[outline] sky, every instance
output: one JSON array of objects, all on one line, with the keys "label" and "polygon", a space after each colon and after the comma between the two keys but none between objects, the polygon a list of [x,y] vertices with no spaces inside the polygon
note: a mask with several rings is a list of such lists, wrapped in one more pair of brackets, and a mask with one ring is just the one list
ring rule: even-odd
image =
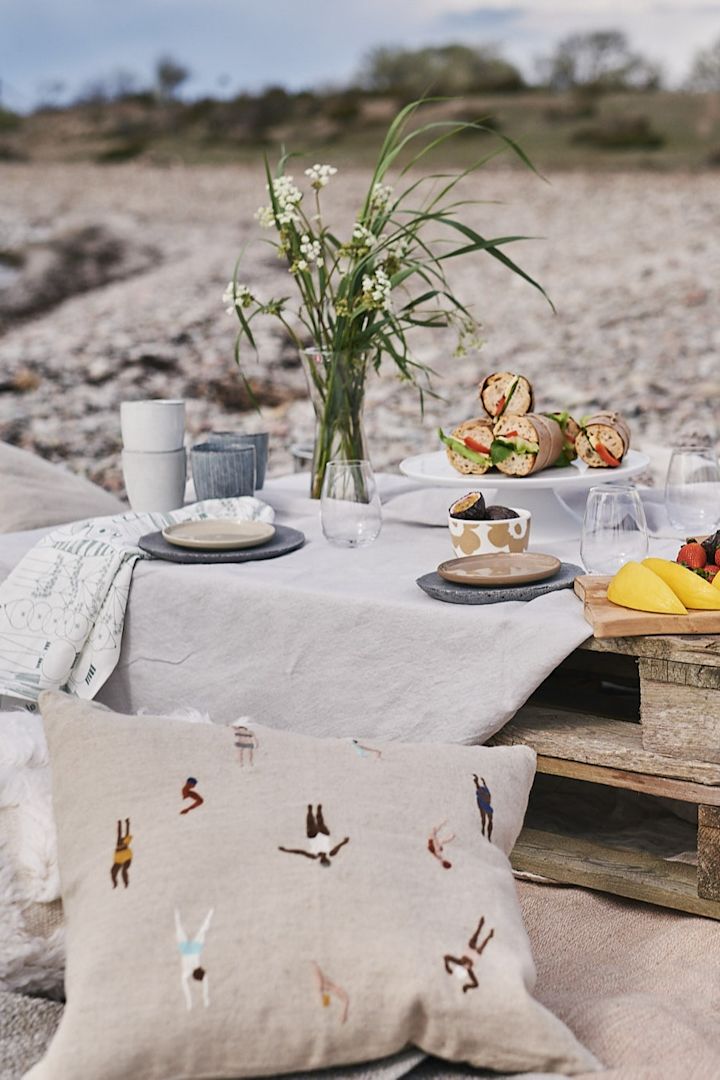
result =
[{"label": "sky", "polygon": [[550,53],[555,43],[568,32],[615,28],[625,31],[636,49],[662,63],[669,82],[680,82],[697,50],[720,38],[720,0],[485,0],[481,4],[473,0],[0,0],[0,104],[25,111],[46,96],[52,83],[64,84],[64,95],[74,95],[93,80],[123,69],[148,82],[157,56],[169,53],[193,72],[183,92],[191,98],[206,93],[234,93],[281,84],[293,89],[344,84],[355,75],[367,50],[379,45],[415,46],[460,41],[469,44],[495,44],[531,78],[536,57]]}]

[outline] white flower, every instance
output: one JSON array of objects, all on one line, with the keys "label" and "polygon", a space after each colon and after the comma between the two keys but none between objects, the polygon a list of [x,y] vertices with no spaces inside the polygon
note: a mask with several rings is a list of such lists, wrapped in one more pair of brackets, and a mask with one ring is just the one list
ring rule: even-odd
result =
[{"label": "white flower", "polygon": [[300,250],[303,257],[309,262],[317,262],[321,256],[322,250],[322,246],[319,241],[311,238],[308,234],[301,236],[300,246]]},{"label": "white flower", "polygon": [[275,219],[272,206],[265,206],[259,208],[256,212],[255,217],[261,227],[266,228],[274,227]]},{"label": "white flower", "polygon": [[374,234],[366,227],[358,221],[353,228],[352,237],[353,242],[358,246],[366,246],[368,249],[374,246],[377,240]]},{"label": "white flower", "polygon": [[385,209],[390,201],[393,193],[393,188],[388,185],[384,185],[378,182],[374,186],[372,191],[370,204],[372,209],[376,211],[381,211]]},{"label": "white flower", "polygon": [[276,201],[281,209],[285,209],[299,204],[302,198],[302,193],[295,185],[293,181],[293,177],[289,175],[285,175],[275,178],[272,182],[272,190],[275,196]]},{"label": "white flower", "polygon": [[373,309],[391,310],[391,291],[392,287],[390,279],[383,269],[379,268],[371,275],[364,275],[362,281],[362,300],[366,307]]},{"label": "white flower", "polygon": [[254,299],[248,287],[244,285],[230,281],[224,291],[222,299],[228,314],[234,314],[237,306],[246,307],[252,305]]},{"label": "white flower", "polygon": [[309,265],[305,258],[300,258],[292,263],[290,267],[290,273],[295,274],[301,271],[305,271],[309,269]]},{"label": "white flower", "polygon": [[330,178],[337,173],[337,168],[330,165],[317,163],[311,167],[305,170],[305,175],[310,179],[312,187],[318,190],[328,184]]}]

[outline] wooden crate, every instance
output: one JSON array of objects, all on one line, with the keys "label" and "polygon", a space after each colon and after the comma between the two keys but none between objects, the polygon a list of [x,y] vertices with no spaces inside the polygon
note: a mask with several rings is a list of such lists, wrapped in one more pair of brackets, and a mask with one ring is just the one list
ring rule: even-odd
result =
[{"label": "wooden crate", "polygon": [[669,860],[662,854],[639,846],[630,850],[609,833],[600,840],[581,835],[574,820],[549,829],[536,827],[535,785],[525,826],[511,858],[515,869],[566,883],[576,884],[705,916],[720,919],[720,636],[714,635],[590,639],[558,668],[514,718],[492,741],[497,744],[527,743],[537,751],[539,774],[640,793],[654,800],[670,799],[699,808],[697,827],[689,825],[698,865]]}]

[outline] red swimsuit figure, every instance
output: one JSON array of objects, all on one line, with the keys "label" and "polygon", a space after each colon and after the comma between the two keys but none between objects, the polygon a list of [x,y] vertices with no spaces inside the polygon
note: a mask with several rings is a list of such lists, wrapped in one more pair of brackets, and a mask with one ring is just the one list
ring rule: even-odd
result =
[{"label": "red swimsuit figure", "polygon": [[204,800],[201,795],[194,790],[197,784],[197,779],[193,777],[189,777],[186,781],[182,789],[182,798],[185,800],[189,799],[192,800],[191,804],[180,811],[181,815],[187,814],[192,810],[197,808],[203,804]]}]

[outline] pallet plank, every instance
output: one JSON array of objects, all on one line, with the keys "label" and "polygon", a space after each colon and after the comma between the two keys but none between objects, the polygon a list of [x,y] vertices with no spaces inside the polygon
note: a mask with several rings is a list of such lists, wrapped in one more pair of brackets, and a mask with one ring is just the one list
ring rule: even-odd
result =
[{"label": "pallet plank", "polygon": [[698,895],[704,898],[720,901],[720,808],[714,807],[700,806],[698,820],[698,870],[697,885]]},{"label": "pallet plank", "polygon": [[519,871],[539,875],[556,881],[583,886],[625,897],[720,920],[720,902],[698,896],[696,867],[683,863],[668,861],[643,852],[629,852],[579,838],[524,828],[510,857],[513,868]]},{"label": "pallet plank", "polygon": [[620,769],[631,773],[654,774],[658,777],[693,782],[693,786],[704,785],[720,785],[720,764],[672,758],[644,748],[640,725],[602,717],[572,713],[558,709],[526,704],[516,715],[492,740],[495,744],[523,744],[531,746],[540,755],[591,765]]},{"label": "pallet plank", "polygon": [[720,667],[720,635],[666,635],[662,636],[650,635],[642,637],[619,637],[600,639],[592,636],[579,646],[579,650],[639,657],[666,659],[680,662],[701,664],[711,667]]},{"label": "pallet plank", "polygon": [[592,765],[541,755],[537,756],[537,770],[548,775],[564,776],[613,787],[642,792],[649,795],[659,796],[696,804],[704,803],[714,806],[720,806],[720,788],[686,781],[635,773],[620,769]]},{"label": "pallet plank", "polygon": [[656,659],[640,659],[640,676],[642,741],[645,748],[670,756],[720,763],[720,668]]}]

